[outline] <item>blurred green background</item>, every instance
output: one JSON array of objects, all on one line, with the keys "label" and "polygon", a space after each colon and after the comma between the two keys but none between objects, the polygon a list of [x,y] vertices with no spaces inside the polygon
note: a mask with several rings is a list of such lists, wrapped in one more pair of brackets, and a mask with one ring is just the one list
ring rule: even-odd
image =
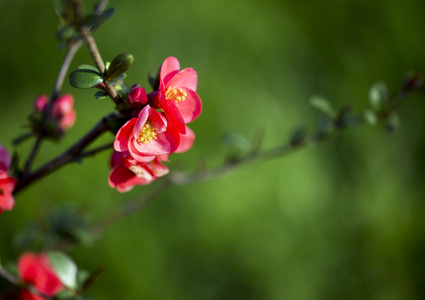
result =
[{"label": "blurred green background", "polygon": [[[143,211],[114,225],[93,246],[73,248],[69,253],[81,268],[92,271],[103,265],[107,269],[88,293],[96,299],[417,299],[425,299],[425,249],[424,120],[424,95],[413,95],[400,107],[401,127],[394,135],[387,135],[381,126],[364,126],[346,132],[335,140],[284,158],[255,164],[213,181],[169,188]],[[266,129],[264,148],[272,147],[285,141],[294,128],[304,123],[312,134],[321,115],[307,104],[310,95],[324,95],[338,107],[350,102],[358,113],[366,108],[369,87],[375,81],[384,80],[395,93],[407,71],[423,71],[425,67],[424,4],[422,0],[389,1],[385,0],[270,1],[250,0],[173,0],[139,1],[109,1],[117,10],[117,14],[94,34],[104,59],[109,61],[120,52],[132,53],[136,59],[128,73],[127,84],[138,83],[148,87],[147,73],[156,70],[167,56],[176,56],[183,67],[195,67],[199,77],[198,92],[203,102],[203,113],[191,126],[198,138],[190,152],[173,156],[169,165],[171,169],[194,170],[201,160],[211,167],[219,165],[232,149],[222,143],[223,134],[232,133],[251,139],[257,129]],[[41,92],[49,94],[65,52],[56,49],[55,35],[57,20],[50,1],[2,0],[0,4],[0,57],[2,92],[0,98],[0,143],[12,150],[11,140],[25,132],[26,117],[31,113],[34,97]],[[138,187],[123,195],[107,185],[109,153],[103,153],[80,164],[72,164],[38,182],[17,197],[15,210],[1,214],[0,257],[2,262],[15,261],[23,250],[15,242],[14,235],[35,218],[42,219],[56,207],[67,205],[86,213],[89,221],[94,221],[129,200],[147,192],[151,187]],[[112,102],[95,100],[91,90],[75,90],[66,83],[62,91],[74,93],[78,120],[61,144],[45,142],[35,165],[40,165],[70,145],[113,108]],[[86,49],[82,47],[71,66],[92,62]],[[32,145],[31,141],[17,148],[24,158]],[[112,140],[112,135],[104,135],[103,142]],[[87,9],[96,2],[87,0]]]}]

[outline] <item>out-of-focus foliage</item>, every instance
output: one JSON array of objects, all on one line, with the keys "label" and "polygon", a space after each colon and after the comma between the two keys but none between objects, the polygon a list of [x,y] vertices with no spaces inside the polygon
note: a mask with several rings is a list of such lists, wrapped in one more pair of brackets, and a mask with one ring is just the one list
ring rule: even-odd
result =
[{"label": "out-of-focus foliage", "polygon": [[[359,128],[345,133],[336,140],[285,158],[252,165],[214,181],[170,188],[143,211],[113,226],[91,247],[76,247],[69,254],[81,268],[91,271],[106,265],[106,270],[88,292],[98,299],[425,299],[424,257],[425,243],[424,130],[424,95],[410,96],[400,109],[400,129],[393,135],[388,135],[381,126]],[[110,1],[117,13],[94,33],[104,61],[123,53],[133,53],[135,60],[126,77],[127,84],[140,83],[148,88],[147,72],[155,72],[167,56],[176,56],[184,67],[195,67],[199,76],[198,92],[203,102],[203,113],[191,126],[197,136],[194,147],[187,153],[171,158],[170,169],[194,169],[203,160],[209,167],[221,163],[229,149],[220,139],[228,132],[251,139],[257,129],[266,129],[264,147],[270,147],[287,140],[297,125],[305,124],[309,133],[316,127],[320,114],[308,104],[310,95],[325,96],[336,108],[350,102],[356,112],[367,108],[370,85],[379,80],[385,81],[391,92],[397,90],[406,71],[425,71],[424,2],[419,0],[393,1],[382,0],[360,1],[349,0],[305,1],[216,0],[208,1],[181,0],[135,1]],[[0,1],[0,55],[2,91],[0,99],[0,143],[12,150],[11,140],[24,132],[34,99],[38,93],[49,93],[65,52],[56,50],[55,36],[57,19],[51,5],[34,0]],[[0,256],[2,263],[16,260],[22,250],[12,236],[35,217],[41,222],[54,206],[69,205],[88,213],[89,221],[94,221],[115,207],[149,190],[149,186],[136,188],[128,194],[119,194],[107,185],[109,152],[70,165],[32,186],[16,197],[16,209],[1,215]],[[62,92],[74,93],[78,121],[61,144],[44,143],[37,165],[62,151],[113,108],[112,101],[94,99],[93,92],[74,89],[66,83]],[[81,49],[70,69],[76,69],[79,64],[93,64],[85,48]],[[18,148],[24,159],[33,143],[28,142]],[[88,0],[87,8],[96,3]]]}]

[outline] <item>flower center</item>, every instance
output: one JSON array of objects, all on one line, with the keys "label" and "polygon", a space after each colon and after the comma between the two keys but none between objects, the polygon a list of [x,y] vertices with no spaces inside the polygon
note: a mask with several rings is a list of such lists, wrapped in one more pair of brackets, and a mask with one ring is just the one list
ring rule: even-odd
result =
[{"label": "flower center", "polygon": [[151,121],[147,120],[140,132],[140,137],[136,140],[140,143],[148,144],[148,143],[154,139],[156,140],[157,138],[157,134],[155,131],[156,128],[152,125]]},{"label": "flower center", "polygon": [[185,100],[187,96],[187,92],[184,91],[183,88],[179,88],[169,87],[166,92],[165,95],[166,99],[168,100],[172,100],[176,103],[180,102],[178,101],[183,101]]}]

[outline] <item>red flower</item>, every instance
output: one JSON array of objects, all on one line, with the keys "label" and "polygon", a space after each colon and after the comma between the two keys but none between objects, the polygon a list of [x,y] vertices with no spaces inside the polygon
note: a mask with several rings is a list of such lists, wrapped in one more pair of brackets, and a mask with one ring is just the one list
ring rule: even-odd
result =
[{"label": "red flower", "polygon": [[15,202],[12,193],[16,185],[16,179],[8,175],[9,167],[11,162],[11,158],[7,150],[0,144],[0,213],[2,213],[2,210],[11,210],[14,206]]},{"label": "red flower", "polygon": [[133,118],[123,125],[117,133],[114,143],[115,151],[122,152],[128,151],[133,158],[140,162],[148,162],[153,160],[155,156],[173,153],[178,148],[180,141],[179,132],[172,126],[167,126],[167,121],[163,115],[152,108],[147,104],[140,112],[137,118]]},{"label": "red flower", "polygon": [[157,178],[163,176],[169,172],[168,168],[162,164],[162,160],[160,156],[156,156],[152,162],[148,163],[141,163],[131,157],[128,152],[120,152],[114,151],[114,152],[111,158],[111,167],[112,169],[109,176],[109,184],[112,188],[116,188],[120,192],[125,192],[131,190],[136,185],[145,185],[151,183]]},{"label": "red flower", "polygon": [[[42,253],[38,255],[28,252],[25,253],[19,258],[18,265],[19,276],[23,282],[30,284],[41,293],[48,296],[53,296],[65,288],[53,269],[46,253]],[[33,294],[28,291],[28,290],[24,290],[21,294],[21,299],[29,299],[40,300],[44,298]]]},{"label": "red flower", "polygon": [[197,118],[201,112],[202,108],[201,100],[196,92],[197,84],[197,74],[195,70],[191,68],[187,68],[179,71],[180,67],[178,60],[174,57],[168,57],[162,65],[160,73],[160,85],[156,101],[152,101],[154,106],[154,107],[162,109],[168,121],[176,127],[183,135],[186,129],[185,124],[191,122]]}]

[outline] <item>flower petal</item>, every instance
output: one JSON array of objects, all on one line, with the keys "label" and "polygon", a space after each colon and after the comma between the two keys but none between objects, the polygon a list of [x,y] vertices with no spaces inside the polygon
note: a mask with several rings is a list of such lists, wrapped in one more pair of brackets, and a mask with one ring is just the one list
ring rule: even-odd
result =
[{"label": "flower petal", "polygon": [[177,74],[180,68],[179,62],[177,58],[173,57],[169,57],[167,58],[166,58],[161,67],[160,77],[162,82],[166,85],[170,80],[172,78]]},{"label": "flower petal", "polygon": [[127,151],[128,149],[128,142],[130,138],[132,135],[134,125],[138,119],[134,118],[132,119],[131,119],[120,128],[117,133],[114,142],[114,148],[115,150],[120,152]]},{"label": "flower petal", "polygon": [[169,123],[170,123],[177,128],[180,133],[185,134],[186,126],[185,127],[185,122],[178,107],[177,106],[173,101],[167,101],[164,97],[159,99],[160,104],[163,111]]},{"label": "flower petal", "polygon": [[198,94],[194,91],[189,89],[184,89],[187,93],[186,99],[183,101],[181,101],[176,104],[185,123],[189,123],[195,120],[200,114],[202,110],[202,103],[200,98]]},{"label": "flower petal", "polygon": [[10,210],[14,208],[15,202],[12,193],[16,185],[16,179],[12,177],[8,177],[0,180],[0,206],[2,210]]},{"label": "flower petal", "polygon": [[11,163],[11,158],[9,153],[6,148],[1,145],[0,146],[0,163],[3,163],[6,167],[8,169]]},{"label": "flower petal", "polygon": [[179,146],[176,150],[175,153],[180,153],[184,152],[188,150],[192,147],[193,144],[195,139],[195,135],[193,131],[188,127],[186,125],[186,134],[180,134],[180,142]]},{"label": "flower petal", "polygon": [[197,87],[197,79],[198,81],[197,73],[194,69],[190,68],[186,68],[175,75],[169,82],[165,84],[167,89],[168,87],[181,88],[179,87],[190,89],[194,91],[196,91]]}]

